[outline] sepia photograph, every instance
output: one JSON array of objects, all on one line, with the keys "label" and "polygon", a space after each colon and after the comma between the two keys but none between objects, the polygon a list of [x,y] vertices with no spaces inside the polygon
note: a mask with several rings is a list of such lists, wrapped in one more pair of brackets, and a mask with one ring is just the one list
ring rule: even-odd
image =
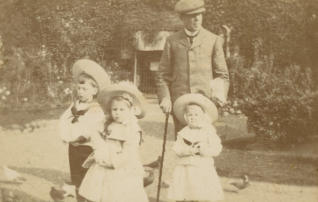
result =
[{"label": "sepia photograph", "polygon": [[0,0],[0,202],[318,202],[318,0],[51,0]]}]

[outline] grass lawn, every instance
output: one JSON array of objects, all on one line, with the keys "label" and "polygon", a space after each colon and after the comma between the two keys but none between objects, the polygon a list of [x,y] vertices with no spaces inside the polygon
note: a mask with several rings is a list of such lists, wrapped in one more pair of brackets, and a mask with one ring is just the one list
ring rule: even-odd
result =
[{"label": "grass lawn", "polygon": [[[289,152],[239,149],[225,144],[224,148],[220,156],[215,159],[217,170],[221,178],[222,185],[225,191],[226,201],[240,202],[259,201],[280,201],[293,202],[304,201],[308,202],[313,201],[318,201],[318,157],[314,155],[307,156],[301,155],[296,155],[293,151]],[[0,183],[0,187],[3,191],[0,194],[7,194],[11,189],[16,197],[15,201],[50,201],[48,193],[51,186],[56,184],[60,184],[69,179],[68,172],[68,165],[66,153],[66,147],[60,141],[56,132],[57,119],[62,110],[55,110],[53,111],[32,113],[28,112],[2,113],[0,120],[0,165],[6,164],[20,172],[28,179],[26,183],[20,186]],[[156,106],[153,105],[147,110],[151,112],[144,120],[141,120],[141,126],[144,131],[144,143],[141,147],[141,155],[145,164],[157,158],[161,153],[164,117]],[[165,159],[163,180],[168,183],[171,181],[171,177],[176,158],[171,149],[174,140],[173,133],[173,127],[170,119],[168,134],[168,139]],[[247,189],[238,194],[229,191],[230,187],[229,182],[238,178],[243,174],[248,174],[250,178],[252,185]],[[151,201],[155,201],[157,183],[156,181],[146,189]],[[166,201],[167,189],[162,189],[161,197],[163,201]],[[262,199],[259,198],[260,194],[262,194]],[[159,173],[156,171],[156,178]],[[70,198],[69,201],[75,201]]]}]

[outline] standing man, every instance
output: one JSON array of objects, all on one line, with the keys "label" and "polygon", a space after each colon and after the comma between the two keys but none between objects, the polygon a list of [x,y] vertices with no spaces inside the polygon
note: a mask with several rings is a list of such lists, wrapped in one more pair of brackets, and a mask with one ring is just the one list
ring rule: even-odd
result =
[{"label": "standing man", "polygon": [[[185,28],[168,37],[164,49],[159,66],[159,70],[156,76],[156,82],[160,106],[164,113],[169,113],[172,109],[172,103],[180,96],[187,93],[201,93],[212,99],[211,81],[215,78],[221,78],[224,82],[228,90],[229,78],[228,69],[226,63],[223,50],[223,39],[203,28],[202,25],[203,14],[205,11],[204,0],[179,0],[175,6],[175,11],[179,14]],[[173,115],[176,134],[183,127]]]}]

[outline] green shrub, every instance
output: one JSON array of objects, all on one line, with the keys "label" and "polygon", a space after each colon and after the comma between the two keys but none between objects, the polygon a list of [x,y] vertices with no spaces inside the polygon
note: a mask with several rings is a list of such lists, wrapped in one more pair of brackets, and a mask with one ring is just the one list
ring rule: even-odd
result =
[{"label": "green shrub", "polygon": [[[2,106],[43,103],[41,105],[65,103],[71,99],[71,95],[63,93],[69,87],[70,77],[70,67],[75,60],[82,57],[88,57],[96,61],[106,68],[114,80],[129,79],[131,75],[117,72],[126,71],[132,67],[132,63],[118,66],[126,68],[113,67],[110,61],[118,59],[120,48],[130,42],[134,32],[138,30],[172,30],[176,28],[178,16],[172,11],[177,0],[98,0],[94,1],[68,0],[43,1],[39,0],[12,0],[0,2],[0,33],[3,45],[0,55],[0,62],[5,61],[0,67],[0,105]],[[317,11],[318,5],[317,0],[300,1],[270,0],[266,1],[258,0],[214,0],[206,1],[207,9],[204,20],[204,26],[215,33],[220,33],[218,29],[224,24],[234,27],[232,42],[239,49],[238,53],[253,61],[233,61],[233,67],[231,72],[232,82],[231,95],[241,100],[247,98],[258,103],[265,102],[261,100],[262,96],[276,95],[268,90],[272,90],[277,94],[281,93],[283,97],[277,96],[276,101],[286,102],[285,93],[291,91],[290,96],[305,97],[294,103],[295,107],[311,101],[312,90],[310,86],[297,84],[284,77],[282,81],[276,75],[285,73],[280,64],[302,64],[310,58],[313,63],[317,62]],[[263,67],[259,67],[252,71],[243,67],[258,60],[256,52],[260,56],[273,53],[278,73],[272,71],[263,72]],[[244,104],[244,112],[253,119],[252,106]],[[255,95],[247,93],[255,88],[259,91],[266,90]],[[254,46],[255,40],[261,41],[257,51]],[[304,69],[295,71],[302,78]],[[271,64],[266,64],[262,66],[274,66]],[[264,83],[260,82],[265,78]]]},{"label": "green shrub", "polygon": [[[72,87],[72,79],[69,71],[65,72],[62,68],[52,64],[50,55],[46,55],[42,52],[38,52],[31,54],[20,48],[12,48],[11,53],[6,57],[6,61],[4,65],[0,70],[0,109],[30,109],[28,110],[47,109],[54,108],[68,105],[73,100]],[[125,70],[125,63],[120,63],[113,61],[103,64],[105,70],[110,76],[113,82],[120,80],[128,80],[132,77],[129,71]],[[68,71],[71,66],[65,66]]]},{"label": "green shrub", "polygon": [[241,65],[235,66],[231,69],[231,84],[232,82],[230,97],[237,102],[239,107],[248,118],[248,127],[253,130],[257,136],[265,139],[269,139],[277,142],[286,143],[292,142],[293,143],[301,141],[305,139],[309,136],[317,134],[318,110],[318,91],[314,87],[312,79],[312,74],[310,68],[301,68],[295,65],[289,66],[285,68],[273,68],[270,62],[264,62],[253,68],[245,68]]}]

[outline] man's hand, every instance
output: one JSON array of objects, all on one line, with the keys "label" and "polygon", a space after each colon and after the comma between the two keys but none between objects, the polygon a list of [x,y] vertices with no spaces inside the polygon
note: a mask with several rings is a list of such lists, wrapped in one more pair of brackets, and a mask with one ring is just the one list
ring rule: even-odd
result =
[{"label": "man's hand", "polygon": [[170,99],[168,98],[163,98],[160,104],[160,108],[162,109],[163,113],[170,113],[172,109],[172,103]]}]

